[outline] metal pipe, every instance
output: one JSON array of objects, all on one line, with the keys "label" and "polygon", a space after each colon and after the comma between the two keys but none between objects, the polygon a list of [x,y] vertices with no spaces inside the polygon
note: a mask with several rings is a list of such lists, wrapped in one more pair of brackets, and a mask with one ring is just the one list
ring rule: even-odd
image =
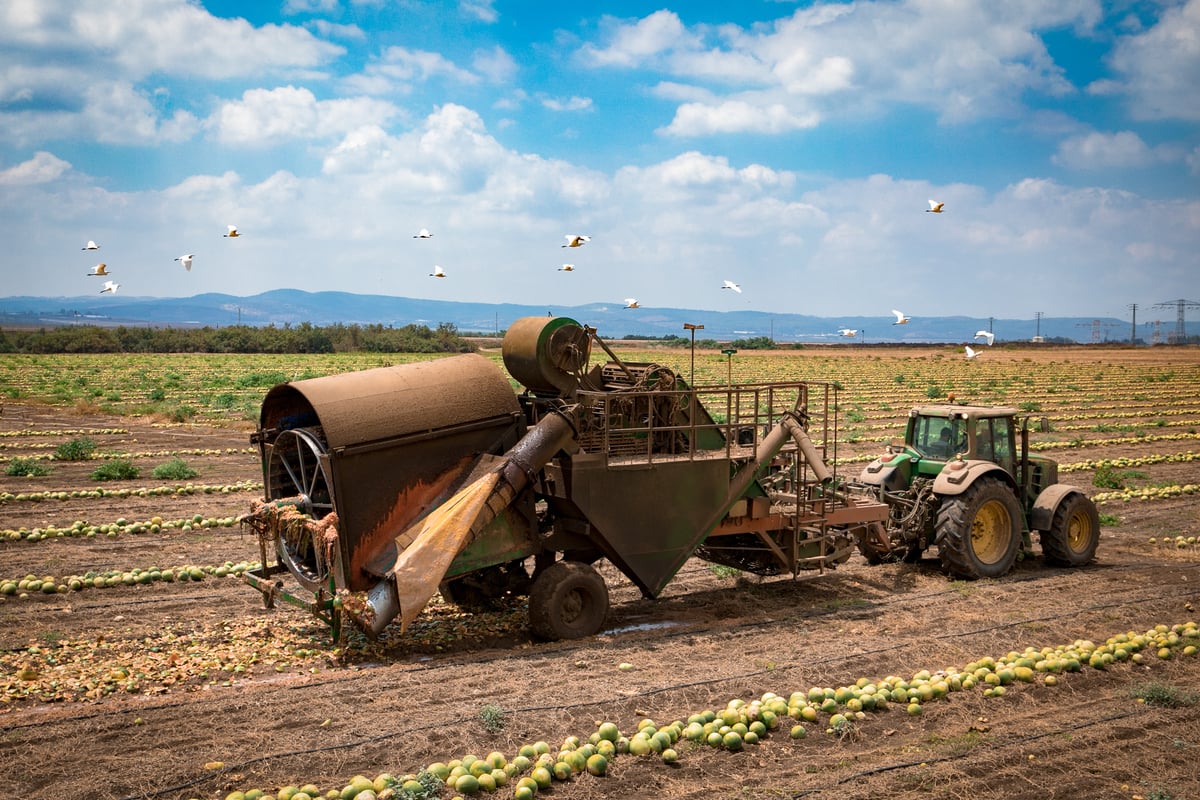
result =
[{"label": "metal pipe", "polygon": [[379,583],[343,604],[354,622],[373,639],[396,617],[400,616],[402,631],[414,620],[433,595],[454,558],[486,529],[536,477],[537,472],[576,437],[581,406],[577,405],[552,409],[506,453],[501,463],[459,491],[445,503],[396,537],[399,551],[396,560]]}]

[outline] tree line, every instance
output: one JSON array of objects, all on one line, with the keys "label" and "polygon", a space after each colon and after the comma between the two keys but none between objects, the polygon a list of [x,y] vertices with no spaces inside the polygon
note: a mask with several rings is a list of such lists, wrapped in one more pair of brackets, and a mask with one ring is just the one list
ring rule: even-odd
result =
[{"label": "tree line", "polygon": [[289,324],[258,327],[245,325],[191,328],[76,325],[23,330],[0,330],[0,352],[33,354],[80,353],[323,353],[350,352],[460,353],[474,351],[474,346],[462,337],[454,324],[440,323],[436,329],[414,324],[398,327],[370,324],[365,325],[337,323],[319,327],[304,321],[295,326]]}]

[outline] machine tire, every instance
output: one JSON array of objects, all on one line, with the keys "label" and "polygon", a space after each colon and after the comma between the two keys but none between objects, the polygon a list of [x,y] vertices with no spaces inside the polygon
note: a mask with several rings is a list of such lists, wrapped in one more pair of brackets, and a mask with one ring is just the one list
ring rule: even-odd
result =
[{"label": "machine tire", "polygon": [[1014,565],[1021,542],[1022,512],[1019,502],[1008,486],[999,480],[984,477],[977,480],[959,496],[943,496],[937,515],[936,536],[942,569],[952,576],[965,579],[996,578],[1007,574]]},{"label": "machine tire", "polygon": [[587,637],[599,631],[607,615],[609,607],[609,597],[607,587],[603,579],[591,565],[576,561],[559,561],[535,576],[529,598],[529,614],[532,631],[539,637],[549,641]]},{"label": "machine tire", "polygon": [[1098,546],[1100,534],[1099,516],[1094,503],[1086,495],[1075,493],[1064,498],[1056,510],[1049,530],[1041,532],[1039,537],[1044,558],[1047,564],[1074,567],[1082,566],[1092,561]]}]

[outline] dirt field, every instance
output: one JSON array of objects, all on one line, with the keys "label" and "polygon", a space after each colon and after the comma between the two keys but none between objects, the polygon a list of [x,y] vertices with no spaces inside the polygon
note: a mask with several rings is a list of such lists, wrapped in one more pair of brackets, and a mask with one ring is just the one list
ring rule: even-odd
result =
[{"label": "dirt field", "polygon": [[[1074,570],[1048,568],[1037,555],[1000,581],[951,582],[931,562],[870,567],[857,555],[834,572],[790,578],[729,577],[699,561],[688,562],[658,601],[645,600],[623,575],[604,564],[613,604],[604,633],[586,640],[548,644],[532,640],[521,608],[471,616],[443,603],[431,606],[409,635],[334,647],[323,627],[290,605],[266,611],[258,594],[235,576],[167,581],[0,598],[0,795],[16,798],[222,798],[231,791],[305,784],[340,790],[355,774],[414,773],[431,763],[499,751],[513,758],[521,745],[590,735],[606,719],[630,735],[644,717],[663,725],[737,700],[912,675],[1021,651],[1200,620],[1200,548],[1161,544],[1163,537],[1200,536],[1200,494],[1100,505],[1106,522],[1096,563]],[[1156,800],[1200,798],[1200,658],[1177,652],[1168,660],[1146,651],[1144,661],[1059,675],[1058,686],[1015,682],[1003,697],[985,697],[978,686],[925,704],[919,717],[892,703],[832,735],[815,722],[800,741],[789,738],[790,721],[739,753],[678,741],[679,763],[669,766],[656,757],[618,756],[604,778],[583,774],[537,795],[559,798],[968,798],[972,800],[1139,797]],[[0,541],[0,579],[234,564],[259,558],[253,536],[221,522],[242,513],[259,493],[238,483],[262,481],[246,422],[229,428],[151,422],[8,400],[0,414],[0,457],[30,456],[80,430],[107,452],[130,453],[143,478],[100,485],[88,479],[97,462],[57,462],[45,478],[0,476],[0,491],[12,494],[104,488],[118,495],[0,502],[0,530],[68,529],[76,522],[188,521],[191,528]],[[1062,462],[1194,452],[1196,438],[1128,443],[1113,433],[1052,454]],[[192,494],[147,494],[114,491],[176,483],[149,477],[173,452],[199,471]],[[1140,486],[1200,484],[1200,466],[1187,459],[1138,466]],[[1199,357],[1193,351],[1139,351],[1165,368],[1193,377]],[[883,433],[846,447],[850,454],[878,452]],[[1092,469],[1061,476],[1095,495]],[[1029,362],[1030,353],[1012,353],[1013,366]]]}]

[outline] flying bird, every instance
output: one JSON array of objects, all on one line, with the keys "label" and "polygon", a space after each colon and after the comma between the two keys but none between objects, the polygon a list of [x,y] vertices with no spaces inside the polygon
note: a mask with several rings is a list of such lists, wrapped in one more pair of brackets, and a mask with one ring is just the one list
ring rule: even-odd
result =
[{"label": "flying bird", "polygon": [[570,235],[564,235],[568,243],[561,246],[564,247],[580,247],[589,242],[591,237],[588,235]]},{"label": "flying bird", "polygon": [[722,289],[730,289],[740,294],[742,290],[740,286],[734,282],[724,279]]},{"label": "flying bird", "polygon": [[100,249],[100,246],[93,241],[89,240],[86,246],[82,247],[81,250],[95,250]]},{"label": "flying bird", "polygon": [[228,230],[227,234],[224,234],[223,237],[228,238],[235,238],[243,235],[239,233],[237,226],[233,225],[227,225]]},{"label": "flying bird", "polygon": [[99,293],[113,293],[115,294],[120,285],[120,284],[111,280],[105,282],[104,288]]},{"label": "flying bird", "polygon": [[969,346],[965,346],[965,356],[967,360],[971,360],[976,358],[980,353],[976,351]]},{"label": "flying bird", "polygon": [[985,338],[988,346],[992,345],[994,341],[994,333],[989,331],[981,330],[975,334],[974,339]]},{"label": "flying bird", "polygon": [[575,270],[575,265],[567,263],[561,266],[558,271],[570,272]]},{"label": "flying bird", "polygon": [[442,278],[446,277],[442,267],[435,265],[434,270],[430,275],[430,276],[438,278]]},{"label": "flying bird", "polygon": [[187,254],[176,258],[173,260],[180,261],[187,271],[191,270],[193,258],[194,256],[191,254]]},{"label": "flying bird", "polygon": [[105,276],[109,275],[106,263],[100,263],[92,267],[92,271],[87,274],[90,276]]},{"label": "flying bird", "polygon": [[892,324],[897,325],[901,325],[909,323],[910,317],[906,315],[902,312],[898,310],[893,309],[892,312],[896,317],[896,321]]},{"label": "flying bird", "polygon": [[929,201],[930,208],[925,210],[928,213],[943,213],[944,207],[944,202],[940,202],[930,199]]},{"label": "flying bird", "polygon": [[624,307],[630,309],[635,309],[640,308],[637,298],[626,298]]},{"label": "flying bird", "polygon": [[412,238],[424,239],[428,239],[433,237],[433,235],[427,228],[421,228]]},{"label": "flying bird", "polygon": [[854,329],[843,328],[838,331],[839,335],[846,337],[853,337],[857,335],[858,331]]}]

